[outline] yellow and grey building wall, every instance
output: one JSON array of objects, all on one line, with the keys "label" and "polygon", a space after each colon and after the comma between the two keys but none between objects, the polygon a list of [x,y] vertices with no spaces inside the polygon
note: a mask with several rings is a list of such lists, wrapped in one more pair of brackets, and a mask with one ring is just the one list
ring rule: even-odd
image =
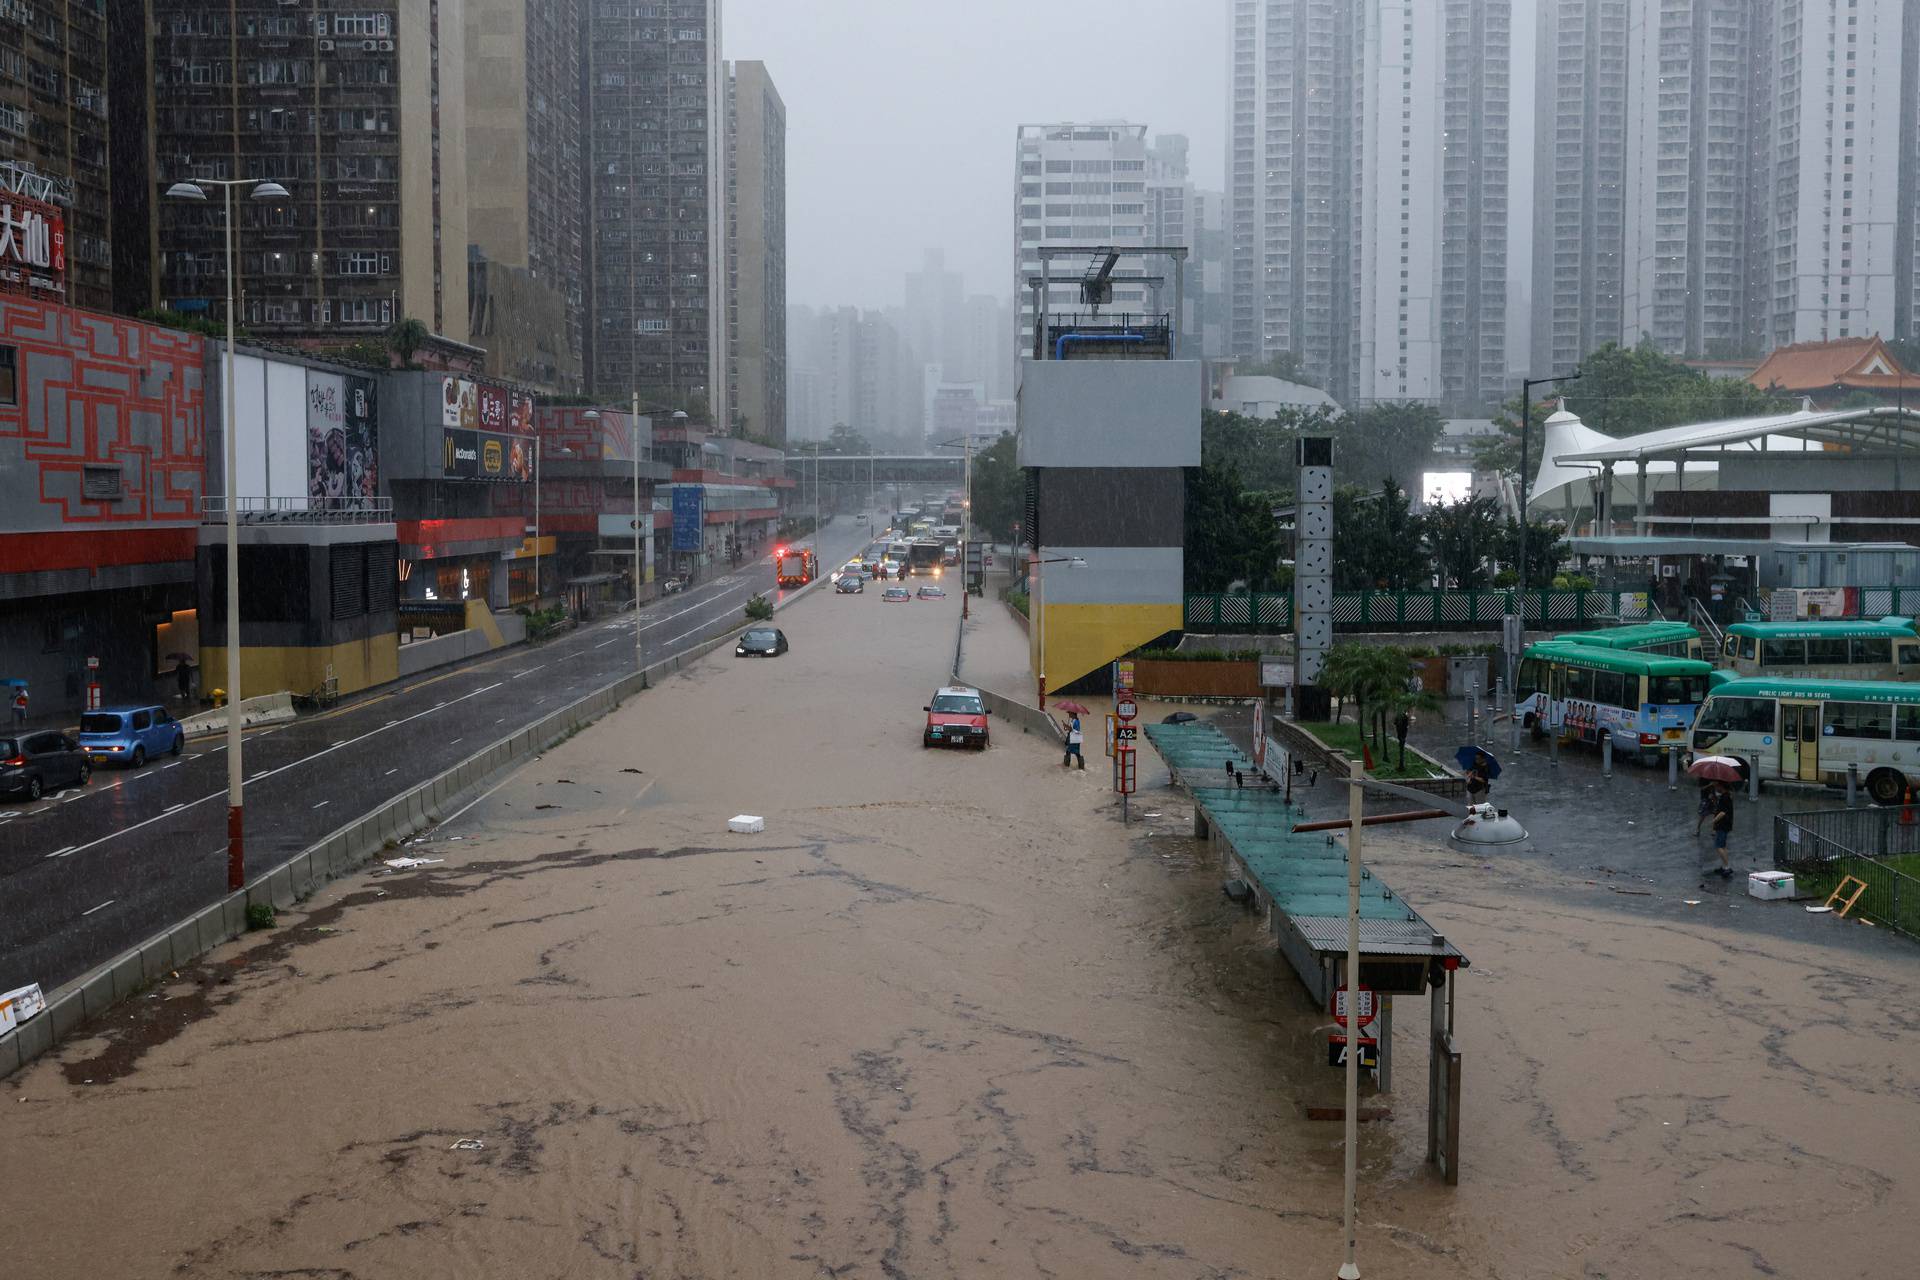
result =
[{"label": "yellow and grey building wall", "polygon": [[1028,474],[1027,540],[1037,561],[1085,561],[1030,565],[1030,656],[1034,675],[1045,675],[1048,691],[1064,690],[1128,652],[1182,627],[1184,614],[1184,467],[1199,465],[1201,380],[1197,361],[1023,361],[1020,397],[1020,459]]}]

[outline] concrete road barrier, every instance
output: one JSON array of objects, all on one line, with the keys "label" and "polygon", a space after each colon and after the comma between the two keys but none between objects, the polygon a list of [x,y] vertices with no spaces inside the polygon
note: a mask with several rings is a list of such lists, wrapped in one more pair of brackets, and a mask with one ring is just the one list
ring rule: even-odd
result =
[{"label": "concrete road barrier", "polygon": [[[243,727],[289,720],[295,718],[291,692],[284,691],[241,700],[239,705]],[[184,733],[189,737],[225,731],[230,714],[228,708],[222,707],[184,718],[180,722]]]}]

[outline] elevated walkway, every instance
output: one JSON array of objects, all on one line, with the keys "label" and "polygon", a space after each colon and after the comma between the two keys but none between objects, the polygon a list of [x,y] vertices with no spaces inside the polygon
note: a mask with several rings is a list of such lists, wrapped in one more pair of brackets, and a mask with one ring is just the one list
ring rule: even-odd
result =
[{"label": "elevated walkway", "polygon": [[[1341,839],[1322,833],[1293,834],[1291,828],[1306,817],[1303,808],[1287,803],[1278,784],[1258,773],[1252,761],[1211,723],[1146,725],[1146,736],[1168,767],[1175,783],[1188,789],[1195,803],[1195,834],[1218,846],[1228,874],[1244,880],[1267,915],[1278,945],[1318,1004],[1325,1005],[1338,985],[1347,947],[1347,854]],[[1364,865],[1360,909],[1361,982],[1383,994],[1424,994],[1434,978],[1469,964],[1466,955],[1432,928],[1409,903]]]}]

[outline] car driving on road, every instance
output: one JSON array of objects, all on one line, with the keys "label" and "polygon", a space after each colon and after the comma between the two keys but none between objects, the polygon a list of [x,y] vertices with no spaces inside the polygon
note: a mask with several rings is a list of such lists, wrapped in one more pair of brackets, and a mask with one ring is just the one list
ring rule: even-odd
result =
[{"label": "car driving on road", "polygon": [[923,732],[923,748],[948,745],[967,745],[982,749],[989,745],[988,714],[978,690],[962,686],[951,686],[938,689],[930,703],[925,706],[926,720]]},{"label": "car driving on road", "polygon": [[835,584],[836,593],[847,594],[863,593],[864,589],[864,579],[857,573],[849,573],[839,578]]},{"label": "car driving on road", "polygon": [[37,800],[42,796],[70,785],[86,786],[92,768],[85,754],[74,740],[57,731],[44,731],[0,739],[0,794]]},{"label": "car driving on road", "polygon": [[149,758],[163,753],[178,756],[184,747],[184,733],[179,723],[163,705],[104,709],[83,713],[80,720],[78,744],[94,765],[115,764],[138,768]]},{"label": "car driving on road", "polygon": [[755,627],[744,632],[737,643],[735,656],[753,656],[774,657],[789,651],[789,643],[783,632],[776,628]]},{"label": "car driving on road", "polygon": [[883,602],[911,602],[913,596],[905,586],[888,586],[883,593]]},{"label": "car driving on road", "polygon": [[944,599],[946,594],[943,588],[931,585],[923,585],[918,590],[917,594],[919,599]]}]

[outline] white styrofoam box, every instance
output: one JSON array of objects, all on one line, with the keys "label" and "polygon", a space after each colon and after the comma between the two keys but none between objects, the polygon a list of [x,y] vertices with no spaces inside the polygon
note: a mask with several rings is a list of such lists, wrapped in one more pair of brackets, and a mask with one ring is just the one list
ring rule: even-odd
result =
[{"label": "white styrofoam box", "polygon": [[729,831],[737,833],[758,833],[765,830],[765,818],[758,816],[741,814],[729,819],[728,824]]},{"label": "white styrofoam box", "polygon": [[39,984],[29,984],[17,989],[0,993],[0,1031],[5,1031],[44,1011],[47,1004]]},{"label": "white styrofoam box", "polygon": [[1790,899],[1796,891],[1793,873],[1777,871],[1759,871],[1748,874],[1748,896],[1761,899]]}]

